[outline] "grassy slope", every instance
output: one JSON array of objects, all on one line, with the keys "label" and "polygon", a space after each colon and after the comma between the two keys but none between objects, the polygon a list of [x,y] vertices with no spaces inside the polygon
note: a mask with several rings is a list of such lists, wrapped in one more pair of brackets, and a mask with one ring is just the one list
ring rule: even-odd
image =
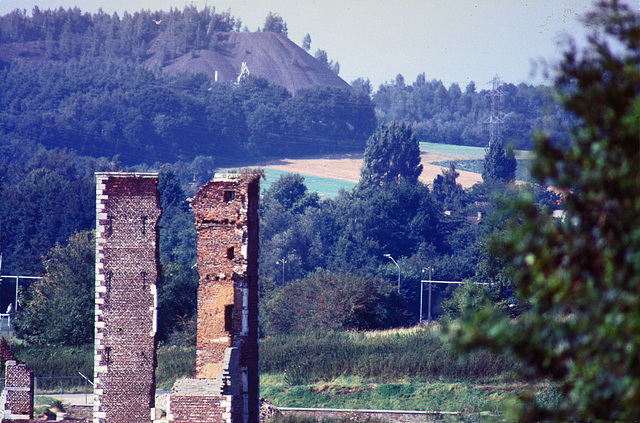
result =
[{"label": "grassy slope", "polygon": [[[278,406],[377,409],[456,411],[467,413],[487,411],[496,412],[518,394],[527,391],[527,386],[516,380],[515,370],[520,367],[507,357],[480,352],[458,356],[447,341],[443,340],[439,332],[415,328],[411,330],[353,333],[311,333],[264,339],[261,344],[261,395]],[[541,401],[551,401],[558,394],[546,384],[538,384],[533,388]]]}]

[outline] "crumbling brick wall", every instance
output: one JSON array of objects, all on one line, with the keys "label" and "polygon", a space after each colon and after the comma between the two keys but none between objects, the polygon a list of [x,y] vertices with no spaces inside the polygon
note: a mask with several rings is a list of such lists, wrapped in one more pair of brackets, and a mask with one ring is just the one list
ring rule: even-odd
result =
[{"label": "crumbling brick wall", "polygon": [[251,174],[213,178],[199,190],[192,202],[197,232],[197,261],[200,280],[198,292],[197,345],[195,377],[199,379],[218,380],[219,393],[210,389],[200,397],[204,402],[219,401],[213,397],[219,397],[228,409],[222,416],[204,419],[180,419],[187,414],[187,408],[197,400],[180,389],[173,391],[170,408],[174,423],[225,422],[259,422],[258,325],[258,230],[259,176]]},{"label": "crumbling brick wall", "polygon": [[159,271],[158,246],[158,223],[161,213],[157,174],[113,172],[96,174],[97,182],[96,263],[94,395],[94,423],[138,423],[151,422],[155,414],[155,378],[157,333],[157,298],[156,283]]},{"label": "crumbling brick wall", "polygon": [[34,392],[34,373],[23,363],[18,362],[14,360],[7,360],[5,364],[5,387],[2,394],[1,404],[2,422],[25,421],[33,418]]}]

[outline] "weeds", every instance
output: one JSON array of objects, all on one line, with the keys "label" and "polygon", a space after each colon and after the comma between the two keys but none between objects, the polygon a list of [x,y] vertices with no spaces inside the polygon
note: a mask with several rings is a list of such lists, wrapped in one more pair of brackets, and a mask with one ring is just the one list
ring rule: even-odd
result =
[{"label": "weeds", "polygon": [[479,351],[459,357],[450,344],[442,340],[437,332],[420,329],[418,330],[388,332],[375,336],[370,333],[320,332],[311,332],[263,339],[261,343],[261,369],[263,373],[284,373],[286,383],[292,385],[307,384],[320,381],[330,381],[342,376],[355,376],[367,380],[394,381],[412,378],[418,380],[464,380],[470,382],[512,378],[519,365],[507,356],[497,356],[485,351]]},{"label": "weeds", "polygon": [[10,343],[10,347],[17,359],[27,364],[34,372],[37,377],[52,377],[79,376],[78,371],[88,376],[93,374],[93,367],[94,355],[93,345],[87,345],[80,347],[58,346],[40,346],[28,345],[18,342]]},{"label": "weeds", "polygon": [[191,346],[179,346],[174,345],[170,346],[160,346],[157,351],[156,385],[158,389],[170,389],[178,378],[193,377],[196,348]]},{"label": "weeds", "polygon": [[386,420],[368,417],[368,418],[343,417],[339,418],[330,418],[318,419],[314,417],[302,415],[289,415],[285,416],[278,416],[273,419],[268,421],[270,423],[357,423],[386,423]]}]

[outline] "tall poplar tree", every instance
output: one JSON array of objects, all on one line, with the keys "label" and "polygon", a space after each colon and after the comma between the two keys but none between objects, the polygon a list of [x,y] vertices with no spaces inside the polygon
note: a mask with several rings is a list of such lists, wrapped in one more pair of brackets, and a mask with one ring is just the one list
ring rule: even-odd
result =
[{"label": "tall poplar tree", "polygon": [[364,155],[364,161],[360,177],[360,185],[364,187],[373,186],[378,186],[392,182],[403,181],[416,184],[423,168],[421,162],[419,144],[409,125],[395,121],[387,125],[383,125],[368,139]]}]

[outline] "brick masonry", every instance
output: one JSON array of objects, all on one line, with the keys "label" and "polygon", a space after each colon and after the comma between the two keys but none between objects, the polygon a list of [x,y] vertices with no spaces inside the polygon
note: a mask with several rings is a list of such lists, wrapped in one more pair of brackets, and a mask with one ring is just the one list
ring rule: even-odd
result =
[{"label": "brick masonry", "polygon": [[115,172],[111,173],[96,173],[97,184],[96,193],[96,242],[95,329],[94,396],[93,423],[150,423],[155,416],[155,392],[157,292],[156,285],[159,272],[158,233],[158,223],[161,213],[157,174]]},{"label": "brick masonry", "polygon": [[[169,420],[176,423],[225,422],[259,422],[258,325],[258,245],[259,221],[258,214],[259,192],[259,176],[252,174],[244,174],[212,179],[199,190],[192,202],[197,234],[197,262],[200,279],[198,294],[197,344],[195,380],[177,383],[172,391]],[[210,413],[198,414],[197,409],[210,408]]]}]

